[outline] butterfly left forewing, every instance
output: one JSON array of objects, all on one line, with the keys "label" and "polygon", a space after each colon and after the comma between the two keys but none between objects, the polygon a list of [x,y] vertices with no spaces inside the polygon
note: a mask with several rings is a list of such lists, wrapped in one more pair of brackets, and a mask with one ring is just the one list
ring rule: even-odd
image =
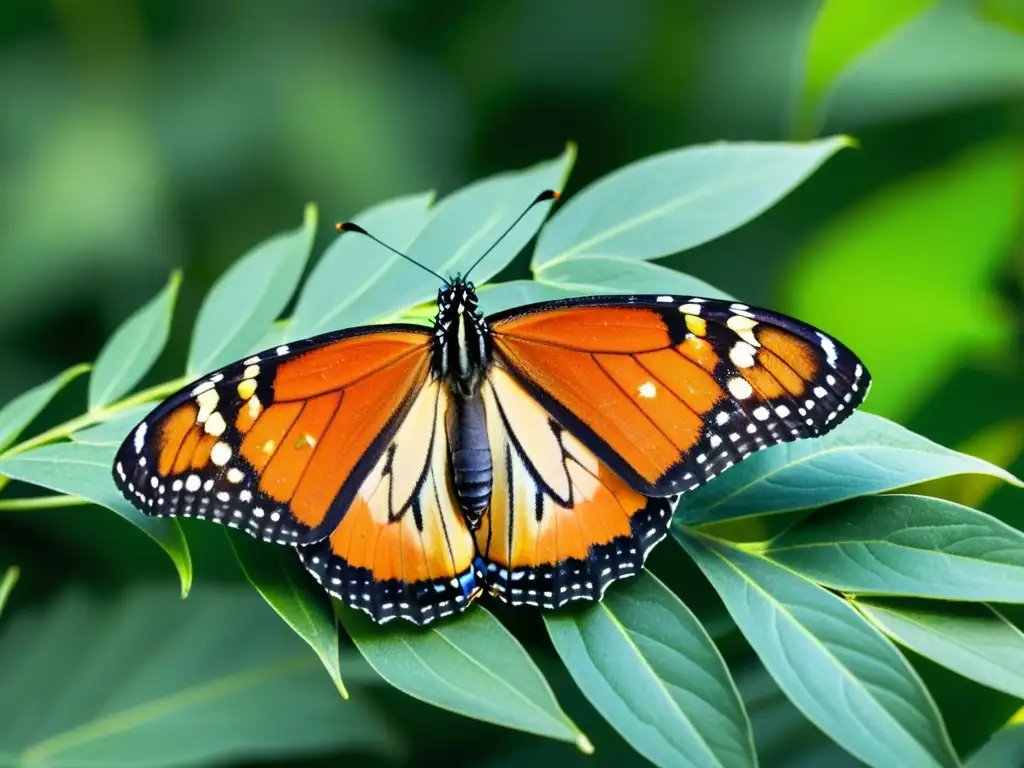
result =
[{"label": "butterfly left forewing", "polygon": [[487,587],[500,598],[512,604],[531,604],[553,609],[573,599],[600,599],[606,587],[617,579],[636,574],[642,567],[647,552],[665,536],[671,517],[671,499],[649,499],[632,489],[567,430],[501,366],[492,367],[482,388],[495,478],[490,508],[475,535],[477,547],[485,562]]},{"label": "butterfly left forewing", "polygon": [[460,511],[448,467],[448,448],[445,425],[452,398],[440,381],[425,385],[401,426],[363,482],[338,526],[327,539],[298,549],[304,565],[330,593],[382,623],[398,616],[421,625],[466,608],[479,592],[473,540]]}]

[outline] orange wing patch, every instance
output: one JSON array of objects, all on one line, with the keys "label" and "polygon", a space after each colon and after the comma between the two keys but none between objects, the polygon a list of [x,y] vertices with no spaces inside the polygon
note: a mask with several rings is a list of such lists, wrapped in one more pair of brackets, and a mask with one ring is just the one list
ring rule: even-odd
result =
[{"label": "orange wing patch", "polygon": [[440,382],[425,386],[383,455],[366,477],[340,523],[327,540],[299,550],[305,565],[325,587],[350,605],[362,609],[381,622],[400,616],[421,624],[459,610],[476,597],[475,546],[459,507],[448,469],[448,454],[445,427],[451,397]]},{"label": "orange wing patch", "polygon": [[650,500],[633,490],[569,432],[565,431],[505,369],[494,367],[482,389],[494,470],[494,483],[490,509],[475,534],[477,546],[486,563],[489,589],[506,601],[556,607],[574,598],[599,599],[607,585],[616,579],[637,573],[649,548],[664,536],[670,519],[668,501]]}]

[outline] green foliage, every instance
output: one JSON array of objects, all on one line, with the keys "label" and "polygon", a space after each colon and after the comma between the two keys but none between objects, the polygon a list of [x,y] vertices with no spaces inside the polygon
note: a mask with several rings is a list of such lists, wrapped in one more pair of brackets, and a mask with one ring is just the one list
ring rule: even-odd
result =
[{"label": "green foliage", "polygon": [[[733,683],[729,642],[709,637],[706,586],[683,556],[684,549],[712,584],[733,621],[788,700],[842,749],[871,765],[958,765],[940,713],[915,669],[886,636],[986,686],[1019,692],[1019,679],[996,679],[997,666],[1020,672],[1024,664],[1020,633],[984,602],[1023,603],[1024,534],[979,511],[933,497],[877,495],[934,479],[974,473],[1019,486],[1014,475],[981,459],[950,450],[881,417],[860,412],[826,437],[765,449],[682,500],[672,534],[653,559],[675,558],[675,568],[611,586],[604,601],[543,615],[547,635],[563,665],[555,670],[529,632],[530,610],[491,612],[482,605],[422,630],[398,622],[381,627],[326,597],[287,549],[231,535],[229,547],[255,591],[222,590],[203,580],[184,604],[146,586],[105,607],[70,595],[18,617],[0,643],[0,762],[45,764],[203,765],[232,758],[303,755],[331,748],[394,753],[396,717],[382,721],[369,679],[390,683],[419,714],[444,710],[498,726],[593,750],[588,723],[564,672],[605,721],[638,753],[655,765],[754,766],[760,709]],[[534,210],[473,275],[479,283],[504,271],[536,233],[531,280],[514,280],[481,288],[485,311],[580,293],[642,292],[726,295],[697,279],[650,261],[736,230],[789,192],[849,141],[836,137],[806,144],[714,144],[665,153],[626,167],[584,188],[543,224],[544,210]],[[344,236],[334,240],[297,294],[316,229],[312,206],[302,227],[259,244],[219,279],[199,310],[187,368],[192,374],[268,345],[357,323],[429,318],[436,283],[363,237]],[[180,524],[140,515],[115,489],[110,474],[115,449],[150,406],[188,382],[179,378],[124,397],[148,372],[164,345],[176,284],[167,289],[117,331],[94,369],[89,411],[0,453],[0,477],[54,490],[61,496],[2,496],[0,509],[14,512],[90,502],[112,510],[154,540],[173,559],[185,595],[192,580],[192,555]],[[541,188],[563,187],[576,156],[571,147],[557,159],[470,185],[436,202],[427,194],[397,198],[353,217],[375,234],[442,273],[463,271]],[[0,439],[12,443],[70,377],[70,372],[0,409]],[[791,526],[770,540],[744,543],[704,524],[774,515]],[[32,684],[33,701],[67,697],[58,717],[41,718],[37,704],[19,709],[15,726],[1,716]],[[57,652],[33,639],[74,635],[86,664],[43,664]],[[939,601],[917,604],[859,599],[865,593],[973,601],[977,606],[959,613]],[[209,548],[208,525],[185,530]],[[112,679],[126,682],[109,698],[101,697]],[[369,666],[354,662],[345,634]],[[187,727],[196,738],[174,740]]]}]

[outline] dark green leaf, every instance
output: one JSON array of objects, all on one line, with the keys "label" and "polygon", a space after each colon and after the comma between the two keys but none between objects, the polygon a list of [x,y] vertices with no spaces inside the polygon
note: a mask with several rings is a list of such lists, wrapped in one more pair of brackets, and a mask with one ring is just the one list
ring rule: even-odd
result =
[{"label": "dark green leaf", "polygon": [[690,524],[710,522],[754,515],[806,509],[907,486],[944,476],[973,473],[988,474],[1018,485],[1022,483],[1008,472],[985,461],[945,448],[890,421],[864,412],[857,412],[832,432],[822,437],[774,446],[750,457],[725,472],[713,482],[684,495],[677,512],[677,519]]},{"label": "dark green leaf", "polygon": [[763,212],[800,183],[833,154],[850,143],[844,136],[804,144],[728,143],[694,146],[659,154],[631,164],[606,175],[567,200],[541,232],[532,262],[537,277],[560,261],[583,256],[613,256],[636,259],[653,259],[691,248],[729,232]]},{"label": "dark green leaf", "polygon": [[317,224],[316,207],[311,205],[306,209],[303,225],[296,230],[273,237],[258,245],[231,266],[214,284],[201,307],[194,330],[187,369],[190,375],[201,374],[245,356],[262,337],[282,312],[294,293],[305,267],[309,255]]},{"label": "dark green leaf", "polygon": [[116,446],[97,446],[81,443],[68,442],[49,445],[0,461],[0,474],[19,480],[85,499],[110,509],[140,529],[156,542],[169,555],[179,574],[182,596],[188,595],[192,581],[192,564],[188,546],[177,520],[149,517],[137,510],[123,497],[114,484],[111,475]]},{"label": "dark green leaf", "polygon": [[[392,315],[436,293],[437,284],[419,268],[384,249],[367,237],[354,233],[341,234],[328,247],[305,283],[285,335],[278,343],[363,324]],[[405,251],[431,218],[432,192],[399,198],[377,205],[356,215],[353,221],[384,242],[401,251]]]},{"label": "dark green leaf", "polygon": [[[436,207],[430,221],[408,249],[408,255],[444,276],[465,273],[476,259],[482,255],[544,189],[562,189],[575,160],[575,147],[569,146],[561,156],[523,171],[504,173],[473,183],[444,198]],[[549,201],[536,206],[491,252],[472,273],[473,281],[482,285],[508,264],[534,236],[551,206]],[[436,295],[437,286],[425,275],[421,297],[407,303],[413,304]]]},{"label": "dark green leaf", "polygon": [[676,525],[672,531],[711,581],[736,623],[776,682],[804,714],[838,743],[867,764],[875,766],[954,766],[959,765],[940,717],[923,683],[896,648],[843,599],[774,563]]},{"label": "dark green leaf", "polygon": [[0,452],[12,444],[21,433],[46,406],[58,392],[74,379],[91,369],[86,363],[67,369],[49,381],[20,395],[0,409]]},{"label": "dark green leaf", "polygon": [[88,405],[90,410],[98,409],[116,400],[130,391],[150,369],[165,347],[169,335],[174,306],[181,280],[181,272],[174,272],[165,288],[153,299],[138,310],[121,325],[103,347],[93,368],[89,383]]},{"label": "dark green leaf", "polygon": [[19,577],[20,573],[19,569],[15,566],[10,566],[6,571],[2,579],[0,579],[0,615],[2,615],[3,609]]},{"label": "dark green leaf", "polygon": [[601,602],[581,609],[544,613],[544,620],[558,653],[589,701],[622,736],[644,757],[659,766],[752,766],[757,764],[749,722],[725,664],[707,633],[689,609],[657,579],[647,572],[610,590]]},{"label": "dark green leaf", "polygon": [[730,299],[730,296],[699,279],[656,264],[613,256],[591,256],[575,258],[553,264],[541,272],[543,284],[582,295],[591,294],[655,293],[697,297]]},{"label": "dark green leaf", "polygon": [[366,660],[388,682],[409,695],[433,705],[473,718],[576,744],[583,751],[593,750],[588,739],[563,712],[545,679],[518,641],[483,607],[475,606],[454,620],[441,621],[421,629],[403,622],[379,626],[363,615],[334,601],[335,609],[344,627]]},{"label": "dark green leaf", "polygon": [[140,766],[148,768],[260,762],[338,750],[367,752],[396,757],[402,748],[390,720],[368,701],[344,702],[323,675],[315,656],[275,617],[249,588],[207,586],[183,602],[172,591],[154,586],[137,587],[112,599],[92,600],[74,592],[6,624],[0,638],[0,761],[15,766],[55,767]]},{"label": "dark green leaf", "polygon": [[232,548],[246,577],[278,615],[311,647],[320,659],[341,695],[349,698],[341,676],[339,656],[339,633],[336,620],[327,594],[312,581],[306,571],[302,569],[293,548],[265,544],[243,534],[225,530]]},{"label": "dark green leaf", "polygon": [[888,495],[855,500],[811,515],[774,539],[763,554],[810,579],[846,593],[918,596],[962,600],[1024,603],[1024,534],[986,514],[951,502],[915,495]]},{"label": "dark green leaf", "polygon": [[985,604],[956,604],[921,601],[859,599],[853,604],[884,632],[898,642],[957,673],[989,687],[1002,691],[1024,700],[1024,634],[995,609]]}]

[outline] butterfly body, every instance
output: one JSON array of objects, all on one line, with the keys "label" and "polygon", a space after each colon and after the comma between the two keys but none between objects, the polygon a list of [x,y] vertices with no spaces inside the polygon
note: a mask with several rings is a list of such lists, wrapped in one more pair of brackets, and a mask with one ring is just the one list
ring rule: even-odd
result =
[{"label": "butterfly body", "polygon": [[819,330],[787,316],[733,302],[682,296],[597,296],[535,304],[483,317],[473,285],[456,277],[439,292],[434,328],[397,324],[352,329],[279,346],[213,372],[180,391],[154,410],[127,438],[115,458],[114,480],[125,496],[147,515],[193,517],[222,523],[260,539],[292,546],[324,589],[383,623],[397,616],[421,625],[462,610],[485,591],[509,603],[557,608],[573,599],[600,599],[610,583],[641,571],[647,554],[667,533],[675,500],[769,445],[824,434],[845,419],[867,394],[870,378],[855,354]]}]

